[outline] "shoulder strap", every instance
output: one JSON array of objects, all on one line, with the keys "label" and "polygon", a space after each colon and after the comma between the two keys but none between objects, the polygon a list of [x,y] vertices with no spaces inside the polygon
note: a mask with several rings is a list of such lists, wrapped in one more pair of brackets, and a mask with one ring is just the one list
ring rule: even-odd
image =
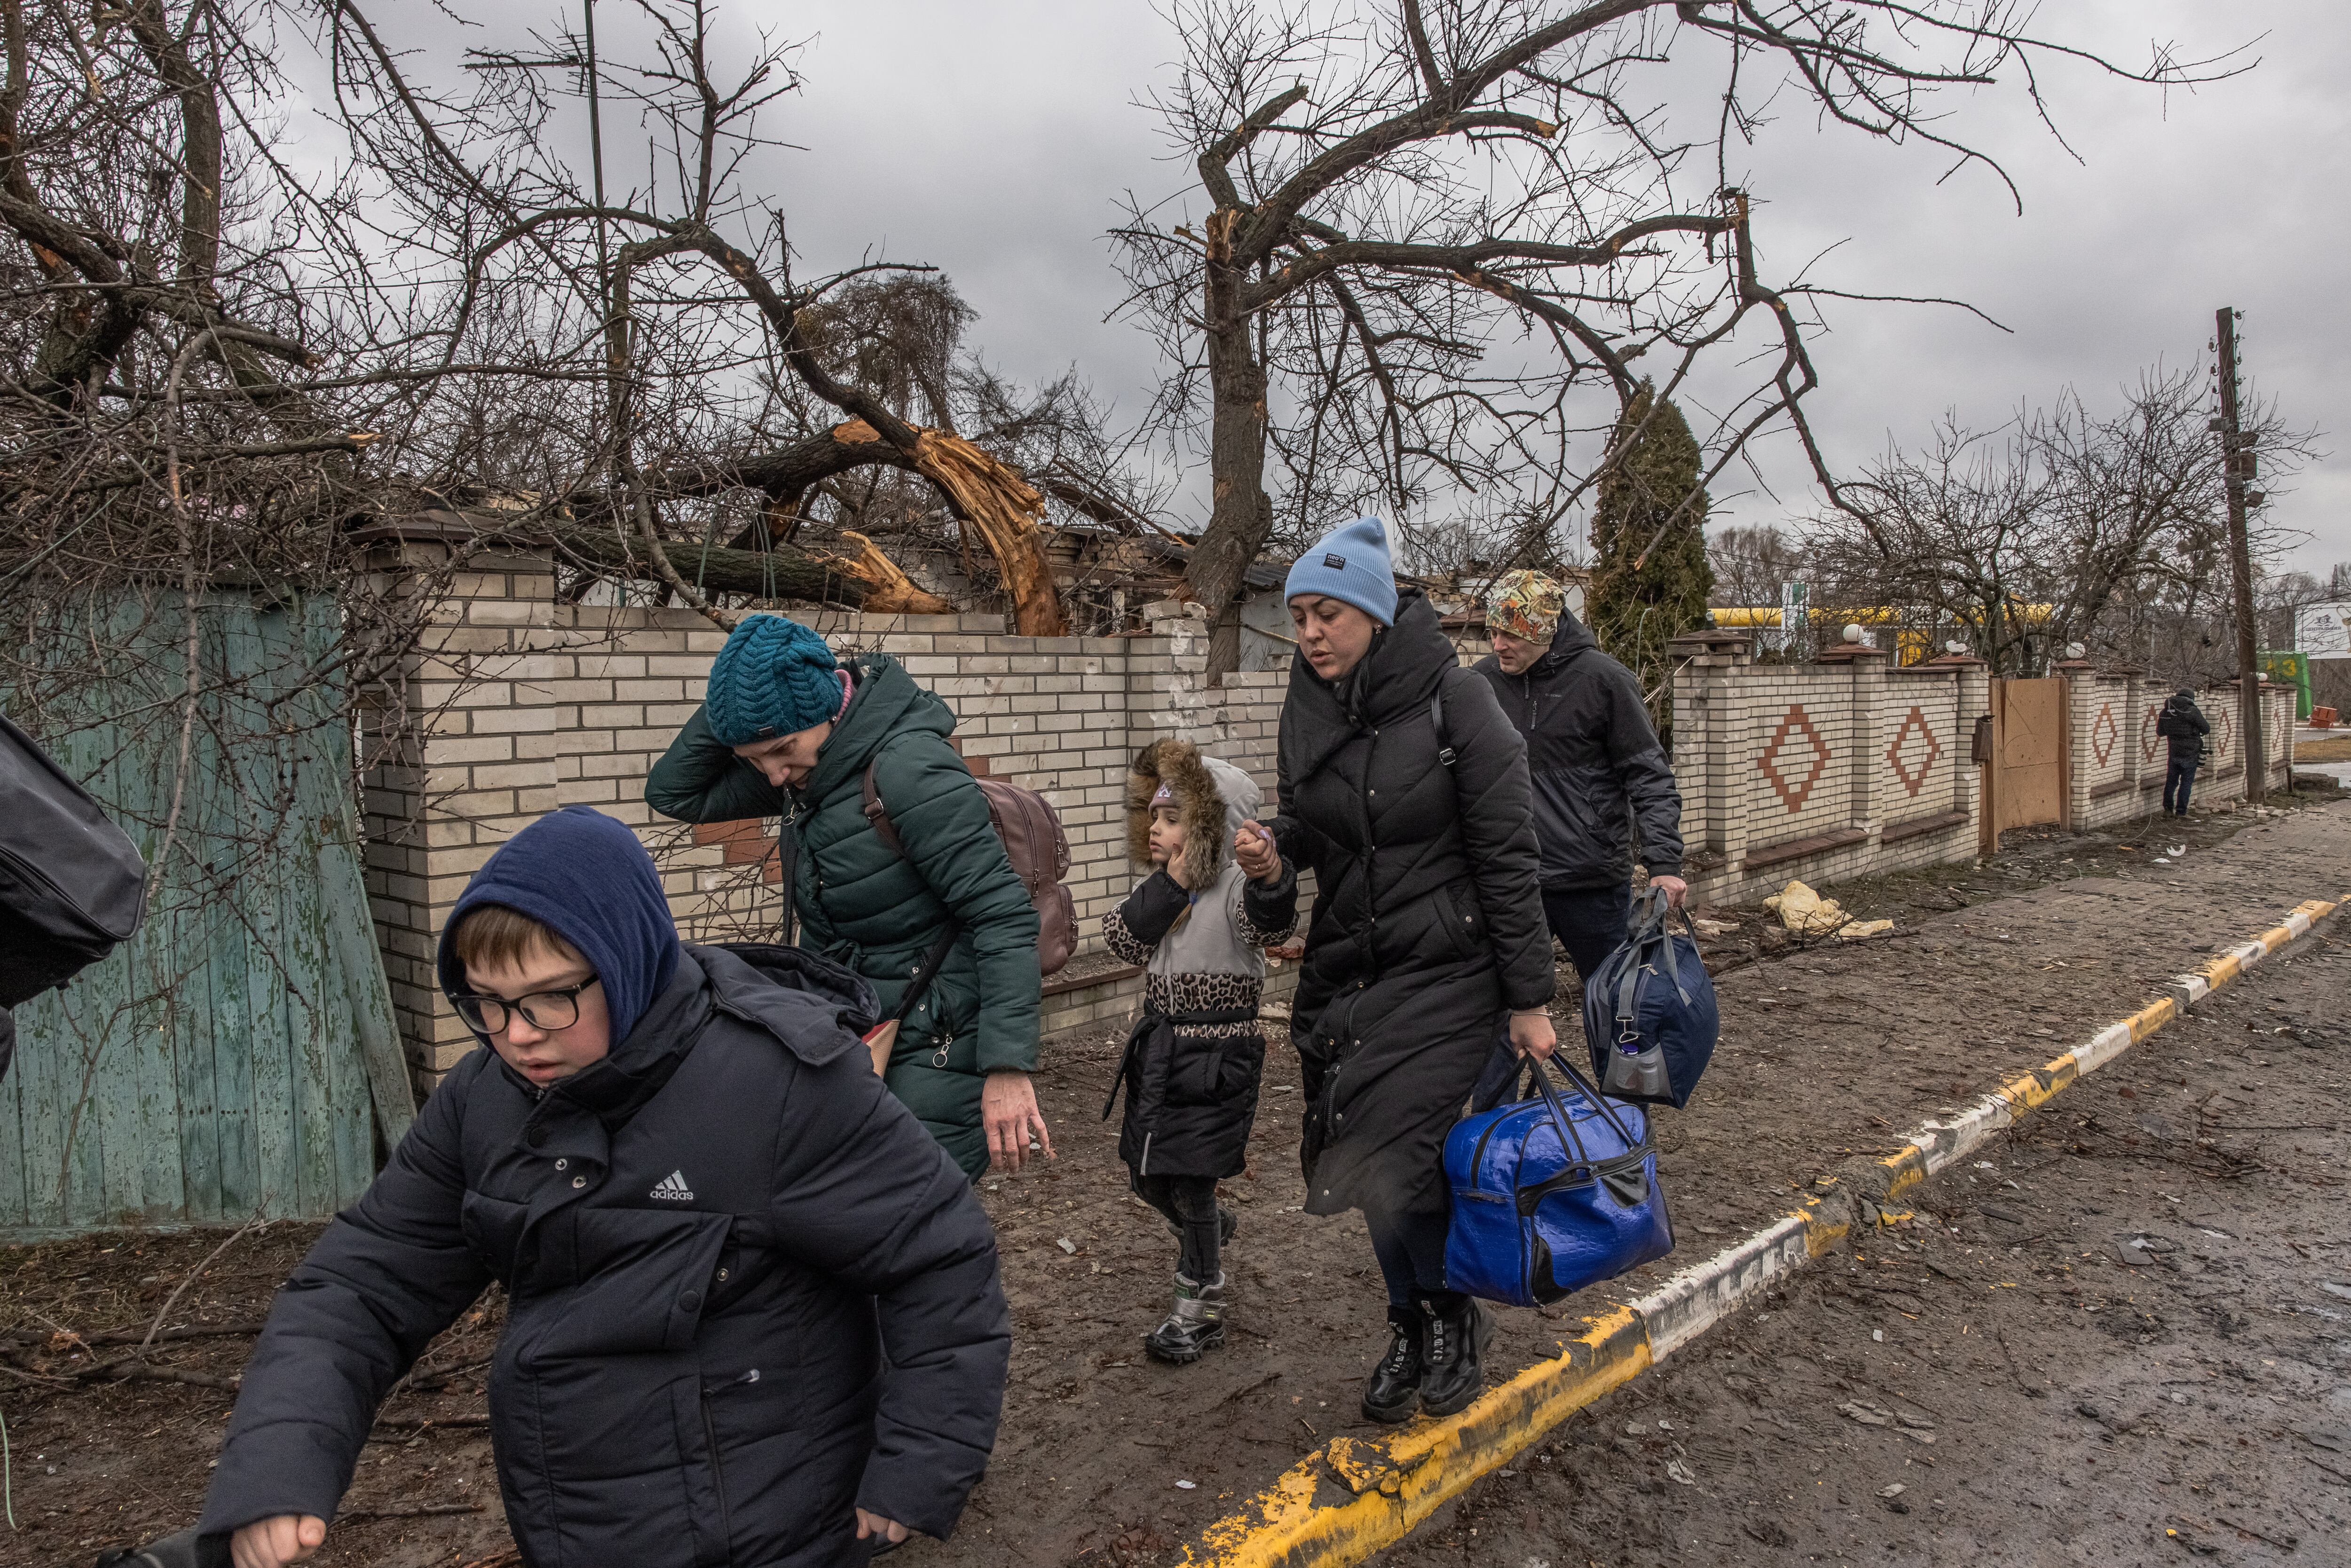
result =
[{"label": "shoulder strap", "polygon": [[783,899],[781,945],[788,946],[798,946],[799,921],[797,911],[797,870],[799,847],[794,814],[786,817],[779,825],[778,849]]},{"label": "shoulder strap", "polygon": [[[916,966],[893,1019],[903,1022],[935,977],[962,933],[962,923],[952,915]],[[879,839],[896,855],[906,860],[904,844],[879,794],[875,777],[880,747],[861,776],[862,812]]]},{"label": "shoulder strap", "polygon": [[935,940],[918,963],[892,1020],[902,1022],[911,1012],[936,976],[961,934],[961,923],[951,916]]},{"label": "shoulder strap", "polygon": [[1444,716],[1442,695],[1442,676],[1430,699],[1430,717],[1434,733],[1438,745],[1437,759],[1443,767],[1449,768],[1455,765],[1457,755],[1455,749],[1448,742]]},{"label": "shoulder strap", "polygon": [[903,859],[905,855],[903,842],[879,794],[876,780],[877,756],[869,761],[861,777],[862,813],[877,836],[891,852]]}]

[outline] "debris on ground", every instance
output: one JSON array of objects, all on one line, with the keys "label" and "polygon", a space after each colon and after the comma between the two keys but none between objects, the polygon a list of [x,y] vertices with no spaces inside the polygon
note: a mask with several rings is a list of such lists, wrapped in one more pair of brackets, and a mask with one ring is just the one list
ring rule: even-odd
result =
[{"label": "debris on ground", "polygon": [[1824,898],[1802,880],[1792,880],[1782,892],[1762,901],[1765,910],[1777,915],[1785,930],[1797,936],[1834,936],[1844,940],[1858,939],[1892,930],[1894,924],[1889,918],[1864,922],[1846,913],[1837,899]]},{"label": "debris on ground", "polygon": [[[2067,1423],[2103,1478],[2108,1448],[2159,1441],[2148,1407],[2245,1464],[2224,1396],[2269,1392],[2279,1335],[2340,1335],[2351,1264],[2337,1225],[2299,1262],[2265,1235],[2261,1201],[2345,1176],[2338,1082],[2343,1009],[2298,1003],[2210,1027],[2168,1083],[2118,1061],[2024,1124],[2023,1157],[1990,1148],[1853,1260],[1823,1260],[1719,1343],[1700,1343],[1579,1418],[1484,1486],[1513,1506],[1468,1514],[1447,1555],[1391,1548],[1391,1568],[1522,1568],[1527,1558],[1618,1565],[1833,1560],[1839,1532],[1910,1507],[1917,1538],[1868,1560],[1909,1568],[1962,1507],[1987,1564],[2138,1560],[2130,1552],[2069,1556],[2040,1536],[1992,1532],[1993,1509],[2017,1507],[2014,1477],[2095,1473],[2027,1452],[1997,1482],[1979,1465],[1992,1430],[2092,1398],[2115,1424]],[[2048,1060],[2050,1037],[2085,1038],[2210,951],[2278,920],[2281,865],[2317,890],[2351,886],[2351,808],[2335,803],[2269,822],[2221,811],[2171,826],[2200,858],[2197,878],[2151,869],[2108,841],[2149,836],[2138,822],[2107,836],[2011,831],[1998,858],[1837,888],[1845,905],[1895,915],[1901,943],[1797,939],[1770,917],[1783,950],[1756,958],[1759,909],[1707,913],[1740,929],[1706,942],[1722,1004],[1723,1040],[1698,1096],[1654,1123],[1682,1249],[1628,1279],[1540,1312],[1497,1311],[1490,1357],[1497,1379],[1557,1353],[1562,1331],[1777,1218],[1835,1161],[1892,1150],[1909,1128]],[[1107,1020],[1047,1040],[1036,1082],[1061,1158],[984,1182],[1016,1329],[1010,1387],[996,1456],[952,1542],[910,1542],[893,1561],[908,1568],[1154,1568],[1332,1437],[1379,1436],[1355,1414],[1363,1377],[1388,1341],[1384,1292],[1361,1218],[1307,1216],[1296,1154],[1305,1096],[1277,1021],[1249,1168],[1218,1194],[1236,1217],[1226,1347],[1190,1369],[1147,1364],[1139,1338],[1164,1316],[1176,1242],[1133,1197],[1100,1108],[1125,1033]],[[0,1250],[0,1403],[15,1448],[16,1535],[0,1529],[0,1568],[76,1562],[187,1523],[198,1504],[255,1323],[318,1226],[279,1225],[205,1260],[226,1233],[92,1238]],[[495,1290],[441,1341],[386,1410],[317,1568],[471,1568],[513,1561],[490,1464],[483,1381],[504,1307]],[[2074,1302],[2069,1333],[2111,1338],[2140,1381],[2071,1385],[2024,1308]],[[2169,1333],[2232,1333],[2257,1386],[2215,1367],[2155,1374],[2141,1307],[2159,1295]],[[2276,1447],[2330,1489],[2351,1408],[2300,1396]],[[2254,1497],[2179,1496],[2161,1509],[2316,1540],[2346,1495],[2329,1490],[2308,1523]],[[186,1379],[80,1380],[91,1355],[128,1355],[162,1316],[141,1360]],[[2108,1213],[2074,1225],[2049,1206],[2074,1166],[2114,1192],[2077,1200]],[[1837,1413],[1846,1400],[1889,1413],[1883,1427]],[[2325,1113],[2271,1099],[2335,1093]],[[1981,1497],[1946,1490],[1953,1473],[1978,1475]],[[2215,1522],[2231,1552],[2268,1551]],[[1580,1531],[1625,1531],[1579,1554]],[[1861,1474],[1841,1445],[1876,1445]]]}]

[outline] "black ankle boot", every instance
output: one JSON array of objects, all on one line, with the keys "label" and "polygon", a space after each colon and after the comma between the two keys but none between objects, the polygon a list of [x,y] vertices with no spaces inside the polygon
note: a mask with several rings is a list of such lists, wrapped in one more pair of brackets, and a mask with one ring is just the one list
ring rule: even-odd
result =
[{"label": "black ankle boot", "polygon": [[1178,1271],[1172,1313],[1144,1339],[1147,1352],[1156,1359],[1183,1365],[1196,1362],[1207,1349],[1219,1347],[1225,1343],[1221,1318],[1225,1297],[1224,1275],[1220,1272],[1212,1282],[1196,1282]]},{"label": "black ankle boot", "polygon": [[1392,1334],[1390,1346],[1365,1383],[1362,1402],[1363,1414],[1371,1421],[1392,1424],[1408,1420],[1419,1404],[1424,1363],[1422,1346],[1426,1324],[1419,1307],[1390,1305],[1388,1313]]},{"label": "black ankle boot", "polygon": [[1457,1291],[1424,1297],[1420,1306],[1426,1325],[1419,1401],[1424,1413],[1433,1416],[1447,1416],[1466,1407],[1478,1395],[1482,1385],[1482,1356],[1491,1334],[1491,1322],[1473,1299]]}]

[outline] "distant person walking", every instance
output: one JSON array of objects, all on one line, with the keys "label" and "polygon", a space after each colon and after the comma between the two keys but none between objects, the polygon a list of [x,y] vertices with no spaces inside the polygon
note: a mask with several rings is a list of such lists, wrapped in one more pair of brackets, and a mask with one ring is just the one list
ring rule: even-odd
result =
[{"label": "distant person walking", "polygon": [[1527,742],[1544,911],[1551,930],[1565,947],[1581,977],[1587,978],[1627,936],[1635,828],[1650,882],[1677,905],[1687,891],[1682,873],[1681,802],[1668,760],[1650,722],[1638,684],[1625,666],[1601,650],[1594,634],[1566,608],[1562,586],[1541,572],[1517,570],[1497,580],[1487,604],[1487,623],[1495,652],[1473,667],[1490,683],[1502,711]]},{"label": "distant person walking", "polygon": [[[898,1015],[915,968],[950,927],[956,936],[935,974],[887,1046],[885,1082],[971,1177],[990,1167],[1019,1171],[1032,1148],[1050,1158],[1052,1148],[1029,1076],[1038,1067],[1040,991],[1037,913],[996,831],[983,790],[947,741],[956,722],[948,707],[886,653],[864,653],[841,665],[818,632],[784,616],[760,613],[742,620],[712,665],[705,704],[688,721],[648,777],[645,800],[664,816],[696,823],[779,816],[798,844],[791,896],[805,930],[801,943],[853,969],[876,989],[884,1019]],[[868,772],[904,848],[887,842],[864,808]]]},{"label": "distant person walking", "polygon": [[1557,1042],[1548,1010],[1555,977],[1541,909],[1523,742],[1498,709],[1488,684],[1459,665],[1433,604],[1416,589],[1397,589],[1383,524],[1366,517],[1312,544],[1290,572],[1285,591],[1299,643],[1279,730],[1279,809],[1270,842],[1242,831],[1235,856],[1249,877],[1277,875],[1281,857],[1316,873],[1318,887],[1290,1021],[1308,1101],[1301,1138],[1309,1214],[1363,1212],[1387,1292],[1391,1341],[1364,1388],[1364,1416],[1385,1423],[1458,1412],[1478,1395],[1488,1322],[1473,1300],[1447,1287],[1444,1262],[1450,1202],[1441,1166],[1442,1145],[1497,1037],[1506,1030],[1518,1053],[1549,1057]]},{"label": "distant person walking", "polygon": [[2196,702],[2193,688],[2182,687],[2166,702],[2157,722],[2157,734],[2168,740],[2168,762],[2163,797],[2166,813],[2182,818],[2189,814],[2190,791],[2211,727]]}]

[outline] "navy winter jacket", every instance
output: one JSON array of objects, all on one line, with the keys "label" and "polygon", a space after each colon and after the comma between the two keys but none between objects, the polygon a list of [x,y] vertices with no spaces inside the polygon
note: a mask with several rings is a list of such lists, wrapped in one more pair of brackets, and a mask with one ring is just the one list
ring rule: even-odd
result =
[{"label": "navy winter jacket", "polygon": [[875,1011],[872,991],[846,969],[796,948],[689,946],[623,1042],[604,1061],[539,1092],[485,1048],[473,1053],[432,1095],[381,1177],[320,1239],[279,1295],[246,1373],[202,1521],[208,1534],[282,1512],[333,1517],[383,1394],[493,1279],[509,1292],[509,1320],[489,1376],[492,1434],[508,1521],[528,1568],[799,1568],[864,1562],[872,1543],[855,1542],[854,1505],[944,1537],[983,1472],[997,1430],[1010,1339],[992,1230],[963,1175],[873,1074],[858,1037]]},{"label": "navy winter jacket", "polygon": [[1618,886],[1629,881],[1633,862],[1633,829],[1637,822],[1642,858],[1652,875],[1681,875],[1684,849],[1679,829],[1681,802],[1667,758],[1652,727],[1639,689],[1630,672],[1601,650],[1593,634],[1572,613],[1563,612],[1552,645],[1524,674],[1509,675],[1491,654],[1473,666],[1491,684],[1504,714],[1526,739],[1543,886],[1555,889]]}]

